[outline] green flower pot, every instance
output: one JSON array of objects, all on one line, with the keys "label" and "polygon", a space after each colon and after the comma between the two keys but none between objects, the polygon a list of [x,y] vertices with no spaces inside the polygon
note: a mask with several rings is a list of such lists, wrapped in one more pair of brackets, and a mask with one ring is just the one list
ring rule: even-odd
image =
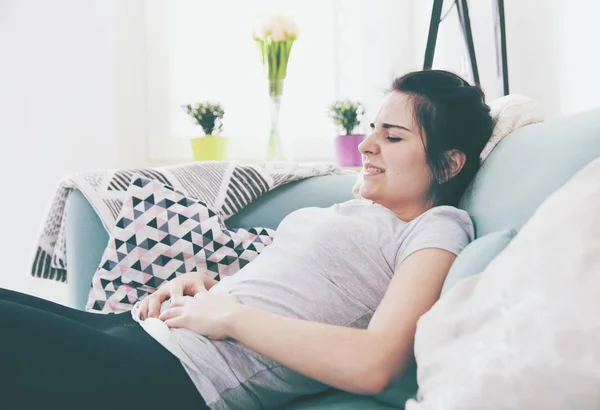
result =
[{"label": "green flower pot", "polygon": [[208,136],[190,139],[193,153],[193,157],[195,161],[223,161],[227,159],[228,138],[219,136],[207,135]]}]

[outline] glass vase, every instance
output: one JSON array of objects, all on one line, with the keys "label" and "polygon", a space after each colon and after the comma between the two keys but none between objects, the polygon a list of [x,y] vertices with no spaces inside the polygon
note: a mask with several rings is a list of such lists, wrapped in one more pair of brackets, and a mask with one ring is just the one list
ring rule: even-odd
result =
[{"label": "glass vase", "polygon": [[270,131],[268,143],[266,159],[270,161],[281,161],[285,159],[284,150],[279,127],[279,123],[281,100],[283,89],[283,79],[269,79],[268,84],[269,88],[270,108]]}]

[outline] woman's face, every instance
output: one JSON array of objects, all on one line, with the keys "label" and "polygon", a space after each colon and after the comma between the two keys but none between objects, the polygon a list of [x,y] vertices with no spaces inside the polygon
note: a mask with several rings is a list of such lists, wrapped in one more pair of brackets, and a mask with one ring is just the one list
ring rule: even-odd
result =
[{"label": "woman's face", "polygon": [[407,95],[400,92],[394,91],[387,96],[374,122],[371,126],[372,131],[358,147],[363,156],[364,180],[360,192],[363,197],[386,207],[396,213],[400,218],[424,211],[432,206],[428,195],[432,178],[432,173],[427,163],[424,142],[413,116],[412,106]]}]

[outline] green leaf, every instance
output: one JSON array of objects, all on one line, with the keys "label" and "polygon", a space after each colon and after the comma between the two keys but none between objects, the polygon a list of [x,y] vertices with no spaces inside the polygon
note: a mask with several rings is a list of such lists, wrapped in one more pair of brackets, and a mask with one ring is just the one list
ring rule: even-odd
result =
[{"label": "green leaf", "polygon": [[346,131],[346,135],[350,135],[356,127],[360,125],[364,109],[363,105],[359,101],[345,100],[337,100],[330,107],[330,115],[336,125],[338,125]]},{"label": "green leaf", "polygon": [[224,116],[224,108],[218,103],[214,103],[207,101],[193,104],[189,104],[182,106],[190,116],[194,118],[196,122],[200,125],[206,135],[217,135],[221,132],[223,125],[222,120]]},{"label": "green leaf", "polygon": [[279,41],[274,41],[269,37],[264,40],[264,46],[261,51],[262,52],[261,56],[266,66],[268,75],[268,79],[273,80],[277,79],[282,80],[286,78],[287,72],[287,68],[292,46],[294,39],[289,38]]}]

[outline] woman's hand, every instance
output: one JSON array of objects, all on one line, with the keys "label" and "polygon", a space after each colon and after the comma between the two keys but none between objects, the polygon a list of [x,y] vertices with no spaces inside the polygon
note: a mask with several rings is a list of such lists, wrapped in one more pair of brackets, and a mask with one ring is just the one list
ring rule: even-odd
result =
[{"label": "woman's hand", "polygon": [[163,312],[159,317],[170,328],[187,328],[211,339],[221,340],[228,337],[227,330],[227,321],[230,316],[244,307],[235,296],[228,294],[216,294],[201,290],[192,298],[180,298],[174,299],[168,309]]},{"label": "woman's hand", "polygon": [[168,298],[172,299],[181,297],[185,295],[193,296],[201,291],[205,291],[218,282],[203,273],[197,272],[190,272],[181,275],[162,285],[153,293],[145,297],[140,303],[138,307],[140,311],[140,319],[143,320],[150,317],[158,317],[160,312],[161,303]]}]

